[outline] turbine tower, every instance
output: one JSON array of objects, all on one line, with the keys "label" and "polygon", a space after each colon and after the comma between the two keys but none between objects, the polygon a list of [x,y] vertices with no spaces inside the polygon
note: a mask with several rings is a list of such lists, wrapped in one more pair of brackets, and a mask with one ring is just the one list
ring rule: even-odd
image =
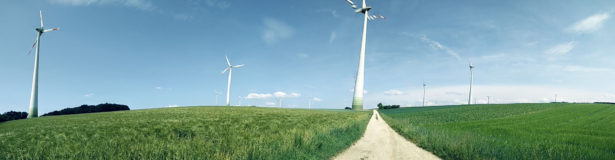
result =
[{"label": "turbine tower", "polygon": [[31,96],[28,115],[27,118],[31,118],[38,117],[38,74],[39,62],[40,42],[40,38],[43,33],[54,31],[58,30],[58,28],[46,29],[44,29],[42,13],[42,9],[40,12],[39,10],[41,26],[38,28],[34,28],[37,32],[36,45],[35,58],[34,69],[32,87]]},{"label": "turbine tower", "polygon": [[423,98],[422,106],[424,107],[425,105],[425,101],[426,89],[426,85],[424,81],[423,83],[423,87],[424,91]]},{"label": "turbine tower", "polygon": [[473,71],[474,67],[470,61],[469,66],[471,75],[470,84],[469,92],[468,105],[472,104],[471,103],[472,97],[472,93],[473,77]]},{"label": "turbine tower", "polygon": [[235,68],[239,68],[245,65],[242,65],[244,64],[234,66],[232,65],[231,64],[228,58],[228,56],[225,56],[227,63],[227,68],[225,68],[222,72],[223,75],[226,71],[229,71],[228,82],[227,88],[226,101],[226,106],[230,106],[230,89],[231,85],[232,69]]},{"label": "turbine tower", "polygon": [[221,93],[216,90],[215,93],[216,101],[214,102],[216,102],[215,104],[217,107],[218,103],[218,98],[220,94]]},{"label": "turbine tower", "polygon": [[350,0],[346,0],[351,6],[354,9],[356,9],[355,12],[364,14],[364,19],[362,39],[361,46],[360,54],[359,63],[356,80],[354,91],[354,95],[352,105],[352,109],[355,110],[363,110],[363,104],[364,76],[364,69],[365,55],[366,33],[368,17],[368,11],[371,10],[371,7],[367,6],[364,0],[362,4],[362,8],[357,9],[356,5]]}]

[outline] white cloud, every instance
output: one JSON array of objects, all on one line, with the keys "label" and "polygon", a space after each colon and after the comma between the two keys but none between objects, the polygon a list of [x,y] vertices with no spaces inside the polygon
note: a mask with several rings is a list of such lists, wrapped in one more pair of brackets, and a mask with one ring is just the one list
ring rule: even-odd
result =
[{"label": "white cloud", "polygon": [[317,97],[313,97],[312,100],[317,102],[321,102],[322,100],[322,99]]},{"label": "white cloud", "polygon": [[179,105],[170,105],[166,107],[172,108],[170,107],[179,107]]},{"label": "white cloud", "polygon": [[152,10],[156,8],[149,0],[49,0],[49,2],[57,4],[69,5],[76,6],[80,6],[101,5],[123,5],[121,6],[131,7],[143,10]]},{"label": "white cloud", "polygon": [[577,22],[572,26],[568,29],[578,33],[589,33],[597,30],[601,27],[603,22],[609,18],[609,13],[599,13],[586,18],[580,21]]},{"label": "white cloud", "polygon": [[265,105],[268,106],[274,106],[277,104],[274,102],[266,102]]},{"label": "white cloud", "polygon": [[274,93],[273,92],[273,96],[277,98],[296,98],[301,96],[301,94],[293,92],[294,93],[287,94],[283,92],[279,91],[278,91]]},{"label": "white cloud", "polygon": [[329,39],[329,43],[332,44],[334,40],[335,41],[337,37],[337,36],[335,31],[331,32]]},{"label": "white cloud", "polygon": [[424,42],[428,43],[432,48],[438,50],[442,50],[449,55],[454,57],[458,60],[461,61],[461,59],[458,53],[451,49],[434,40],[428,38],[424,35],[419,38]]},{"label": "white cloud", "polygon": [[95,95],[94,93],[87,93],[89,94],[85,94],[84,97],[91,97]]},{"label": "white cloud", "polygon": [[299,97],[302,95],[298,93],[293,93],[295,92],[291,93],[288,97],[293,98]]},{"label": "white cloud", "polygon": [[384,92],[385,95],[394,96],[401,95],[405,93],[399,90],[393,89],[389,90]]},{"label": "white cloud", "polygon": [[282,98],[286,96],[287,94],[283,92],[279,91],[277,93],[276,91],[273,95],[277,98]]},{"label": "white cloud", "polygon": [[285,23],[272,18],[265,18],[263,21],[265,27],[263,31],[263,37],[262,37],[265,42],[270,45],[274,44],[281,40],[289,38],[294,34],[294,32],[293,28]]},{"label": "white cloud", "polygon": [[160,86],[156,86],[155,89],[158,90],[162,90],[164,88]]},{"label": "white cloud", "polygon": [[263,99],[270,98],[274,95],[270,94],[266,94],[262,93],[264,94],[254,93],[249,93],[251,94],[247,94],[249,95],[244,98],[249,99]]},{"label": "white cloud", "polygon": [[557,55],[562,55],[567,53],[571,51],[576,46],[576,42],[575,41],[571,41],[571,42],[559,44],[545,51],[546,54]]}]

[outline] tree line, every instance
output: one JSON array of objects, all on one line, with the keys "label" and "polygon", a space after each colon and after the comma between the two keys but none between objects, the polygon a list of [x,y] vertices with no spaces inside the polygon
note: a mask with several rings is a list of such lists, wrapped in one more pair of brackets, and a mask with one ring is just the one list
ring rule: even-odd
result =
[{"label": "tree line", "polygon": [[[88,113],[105,112],[115,111],[130,110],[130,109],[127,105],[107,103],[102,103],[104,104],[92,105],[87,105],[85,104],[77,107],[67,108],[61,110],[49,112],[41,116],[67,115],[72,114]],[[28,113],[26,112],[22,112],[11,111],[7,112],[3,113],[5,114],[0,114],[0,123],[3,122],[7,121],[23,119],[27,118]]]}]

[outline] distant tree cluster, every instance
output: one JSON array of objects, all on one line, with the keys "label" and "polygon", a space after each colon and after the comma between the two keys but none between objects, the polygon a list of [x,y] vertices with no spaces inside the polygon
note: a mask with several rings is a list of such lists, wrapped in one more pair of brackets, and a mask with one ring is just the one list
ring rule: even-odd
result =
[{"label": "distant tree cluster", "polygon": [[376,106],[378,106],[378,109],[393,109],[400,108],[400,105],[382,105],[382,103],[380,103]]},{"label": "distant tree cluster", "polygon": [[0,123],[3,122],[7,121],[23,119],[27,118],[28,113],[24,112],[8,111],[10,112],[5,112],[4,114],[0,114]]},{"label": "distant tree cluster", "polygon": [[74,114],[87,113],[106,112],[115,111],[130,110],[130,109],[127,105],[104,103],[105,104],[91,105],[87,105],[85,104],[78,107],[68,108],[67,108],[57,111],[50,112],[43,115],[44,116],[63,115]]}]

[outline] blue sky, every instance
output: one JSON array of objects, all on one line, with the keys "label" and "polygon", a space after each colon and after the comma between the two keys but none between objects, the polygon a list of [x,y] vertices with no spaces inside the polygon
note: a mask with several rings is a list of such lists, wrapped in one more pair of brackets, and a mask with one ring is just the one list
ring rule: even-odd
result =
[{"label": "blue sky", "polygon": [[[237,105],[241,96],[243,105],[278,106],[276,97],[283,97],[283,107],[306,108],[311,98],[313,108],[342,108],[350,105],[359,56],[363,15],[355,13],[344,0],[296,1],[274,1],[198,0],[172,1],[144,0],[50,0],[28,1],[9,0],[0,2],[0,112],[12,110],[26,111],[29,103],[34,55],[26,55],[36,36],[34,29],[39,25],[38,11],[42,9],[46,27],[60,27],[59,31],[47,33],[42,36],[39,89],[39,114],[68,107],[108,102],[126,104],[135,109],[175,106],[216,105],[215,91],[222,92],[218,102],[223,105],[227,75],[219,74],[225,67],[224,54],[228,55],[232,63],[247,65],[234,71],[231,92],[231,105]],[[615,67],[614,58],[615,23],[612,19],[615,1],[572,1],[560,0],[538,1],[428,1],[390,0],[386,1],[368,1],[374,14],[381,14],[388,19],[369,22],[366,58],[365,108],[374,108],[378,102],[408,106],[420,105],[422,97],[422,81],[427,82],[427,105],[462,104],[466,102],[469,79],[468,60],[472,61],[475,66],[474,96],[477,103],[486,103],[486,96],[491,96],[492,103],[550,102],[557,93],[560,100],[575,102],[615,101]]]}]

